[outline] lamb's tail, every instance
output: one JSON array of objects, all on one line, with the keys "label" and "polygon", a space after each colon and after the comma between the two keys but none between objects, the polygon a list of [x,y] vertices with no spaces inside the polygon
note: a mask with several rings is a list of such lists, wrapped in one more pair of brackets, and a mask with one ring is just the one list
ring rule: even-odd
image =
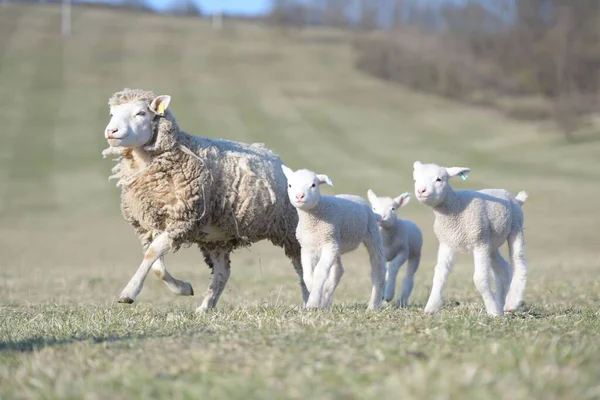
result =
[{"label": "lamb's tail", "polygon": [[528,193],[525,191],[520,191],[515,197],[516,200],[521,206],[525,203],[528,198]]}]

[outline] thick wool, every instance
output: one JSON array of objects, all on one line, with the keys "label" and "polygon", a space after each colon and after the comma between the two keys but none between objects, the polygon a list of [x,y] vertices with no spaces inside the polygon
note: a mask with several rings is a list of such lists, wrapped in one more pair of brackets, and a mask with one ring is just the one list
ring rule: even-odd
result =
[{"label": "thick wool", "polygon": [[[455,252],[469,252],[473,254],[475,263],[474,282],[484,301],[488,314],[493,316],[502,315],[503,311],[512,311],[521,306],[527,278],[527,263],[525,258],[524,219],[522,207],[528,196],[526,192],[520,192],[515,196],[503,189],[464,190],[454,191],[448,180],[454,176],[462,176],[464,180],[471,169],[462,167],[445,168],[435,164],[423,164],[418,161],[414,163],[415,195],[420,202],[433,208],[435,219],[433,228],[440,244],[431,295],[425,309],[426,313],[436,311],[442,306],[442,290],[453,265]],[[499,248],[507,241],[514,273],[509,265],[500,254]],[[497,290],[495,294],[491,291],[488,274],[493,272]]]},{"label": "thick wool", "polygon": [[[297,209],[299,218],[296,234],[301,246],[304,281],[310,293],[306,308],[318,308],[331,306],[333,294],[343,274],[341,255],[354,251],[363,243],[369,253],[371,268],[372,292],[368,308],[374,309],[381,305],[385,266],[382,241],[377,224],[377,217],[373,212],[368,202],[356,195],[340,194],[333,196],[320,195],[319,185],[326,182],[331,183],[328,177],[304,169],[293,172],[288,168],[284,167],[288,181],[288,196]],[[306,202],[310,204],[309,208],[294,202],[298,192],[304,193]]]},{"label": "thick wool", "polygon": [[[153,138],[141,149],[107,149],[104,154],[119,154],[112,178],[119,180],[117,185],[121,187],[121,207],[124,218],[133,226],[145,249],[160,232],[168,232],[172,251],[176,251],[183,245],[198,245],[211,265],[208,252],[218,250],[227,255],[234,249],[265,239],[285,249],[285,254],[299,265],[300,248],[294,233],[298,220],[297,212],[287,199],[286,179],[281,169],[282,164],[278,155],[258,144],[253,145],[238,142],[193,136],[180,129],[171,111],[166,109],[164,116],[156,116],[153,127]],[[110,97],[109,105],[116,105],[143,100],[149,103],[156,97],[153,92],[136,89],[126,89]]]}]

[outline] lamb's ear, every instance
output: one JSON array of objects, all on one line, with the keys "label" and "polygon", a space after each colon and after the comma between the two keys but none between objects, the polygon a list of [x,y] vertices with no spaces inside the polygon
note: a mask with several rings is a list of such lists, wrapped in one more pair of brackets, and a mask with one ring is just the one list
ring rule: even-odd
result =
[{"label": "lamb's ear", "polygon": [[285,176],[289,180],[290,178],[293,174],[293,170],[286,166],[287,165],[282,164],[281,167]]},{"label": "lamb's ear", "polygon": [[164,115],[166,109],[167,109],[169,105],[171,100],[171,96],[167,95],[159,95],[151,102],[150,107],[149,107],[151,111],[158,115]]},{"label": "lamb's ear", "polygon": [[393,199],[393,200],[398,206],[398,208],[401,208],[406,206],[409,202],[411,197],[409,193],[407,192],[406,192],[401,195]]},{"label": "lamb's ear", "polygon": [[421,167],[423,165],[420,161],[416,160],[418,161],[415,161],[413,165],[413,169],[417,169]]},{"label": "lamb's ear", "polygon": [[370,189],[368,189],[367,194],[368,199],[371,204],[372,204],[376,201],[377,197],[375,193]]},{"label": "lamb's ear", "polygon": [[317,177],[319,181],[319,184],[327,184],[331,186],[334,186],[332,181],[331,180],[327,175],[321,174],[317,174]]},{"label": "lamb's ear", "polygon": [[450,168],[445,168],[447,173],[451,177],[456,176],[460,176],[463,180],[467,180],[467,175],[471,172],[471,168],[461,167],[448,167]]}]

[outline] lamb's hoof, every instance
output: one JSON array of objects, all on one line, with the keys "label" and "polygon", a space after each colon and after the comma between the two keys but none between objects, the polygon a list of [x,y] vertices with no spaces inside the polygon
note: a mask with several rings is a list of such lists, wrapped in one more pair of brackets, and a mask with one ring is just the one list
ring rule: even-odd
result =
[{"label": "lamb's hoof", "polygon": [[123,296],[118,299],[118,303],[131,304],[135,301],[134,300],[127,296]]},{"label": "lamb's hoof", "polygon": [[515,306],[515,304],[506,304],[504,307],[504,312],[511,312],[509,313],[515,312],[520,308],[523,306],[524,302],[520,301],[522,302],[518,302]]},{"label": "lamb's hoof", "polygon": [[187,282],[184,282],[183,288],[179,294],[179,295],[186,296],[194,296],[194,292],[193,288],[191,284]]}]

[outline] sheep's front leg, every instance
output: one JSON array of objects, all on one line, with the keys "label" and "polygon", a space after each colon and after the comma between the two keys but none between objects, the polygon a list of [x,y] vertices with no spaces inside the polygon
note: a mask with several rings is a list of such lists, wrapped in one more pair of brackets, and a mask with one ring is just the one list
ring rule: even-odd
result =
[{"label": "sheep's front leg", "polygon": [[[300,258],[299,257],[295,257],[292,259],[292,263],[296,272],[300,279],[299,283],[301,287],[303,303],[303,306],[305,306],[309,296],[309,291],[306,284],[304,280],[304,275],[302,263]],[[311,270],[312,272],[312,266],[310,266]]]},{"label": "sheep's front leg", "polygon": [[164,261],[164,257],[160,257],[152,266],[152,269],[158,278],[164,282],[170,291],[178,295],[187,296],[193,296],[194,292],[192,287],[190,283],[183,281],[177,279],[171,276],[167,270]]},{"label": "sheep's front leg", "polygon": [[443,304],[443,290],[453,266],[455,259],[454,251],[449,247],[441,242],[438,249],[437,262],[434,274],[431,292],[427,303],[424,310],[425,313],[433,313],[439,311]]},{"label": "sheep's front leg", "polygon": [[325,307],[331,307],[332,304],[333,294],[339,283],[344,273],[344,269],[340,257],[337,257],[332,268],[331,269],[325,284],[324,289],[324,297],[323,302]]},{"label": "sheep's front leg", "polygon": [[157,260],[170,250],[171,246],[171,242],[167,232],[163,232],[154,238],[154,239],[147,249],[144,254],[143,260],[138,269],[120,295],[118,302],[130,304],[134,302],[135,299],[142,289],[144,281],[153,265]]},{"label": "sheep's front leg", "polygon": [[213,250],[208,252],[203,251],[207,264],[211,267],[212,271],[211,281],[202,303],[200,307],[195,311],[200,312],[205,312],[216,307],[219,298],[222,293],[231,273],[229,251],[223,250]]},{"label": "sheep's front leg", "polygon": [[488,315],[495,316],[503,315],[503,312],[492,291],[489,274],[491,270],[492,259],[488,249],[484,248],[482,249],[475,249],[473,253],[474,259],[474,273],[473,280],[476,287],[483,299]]},{"label": "sheep's front leg", "polygon": [[312,287],[310,290],[310,294],[306,306],[307,309],[319,308],[324,306],[323,297],[324,286],[329,275],[331,268],[335,261],[339,256],[339,251],[335,245],[327,244],[322,247],[319,261],[315,267],[312,282]]},{"label": "sheep's front leg", "polygon": [[317,258],[313,251],[304,247],[301,250],[301,262],[302,266],[303,280],[309,294],[312,290],[313,284],[313,279],[316,258]]},{"label": "sheep's front leg", "polygon": [[394,298],[395,294],[397,275],[401,267],[407,259],[408,254],[407,250],[400,253],[389,262],[387,263],[386,268],[385,286],[384,295],[384,299],[389,302]]}]

